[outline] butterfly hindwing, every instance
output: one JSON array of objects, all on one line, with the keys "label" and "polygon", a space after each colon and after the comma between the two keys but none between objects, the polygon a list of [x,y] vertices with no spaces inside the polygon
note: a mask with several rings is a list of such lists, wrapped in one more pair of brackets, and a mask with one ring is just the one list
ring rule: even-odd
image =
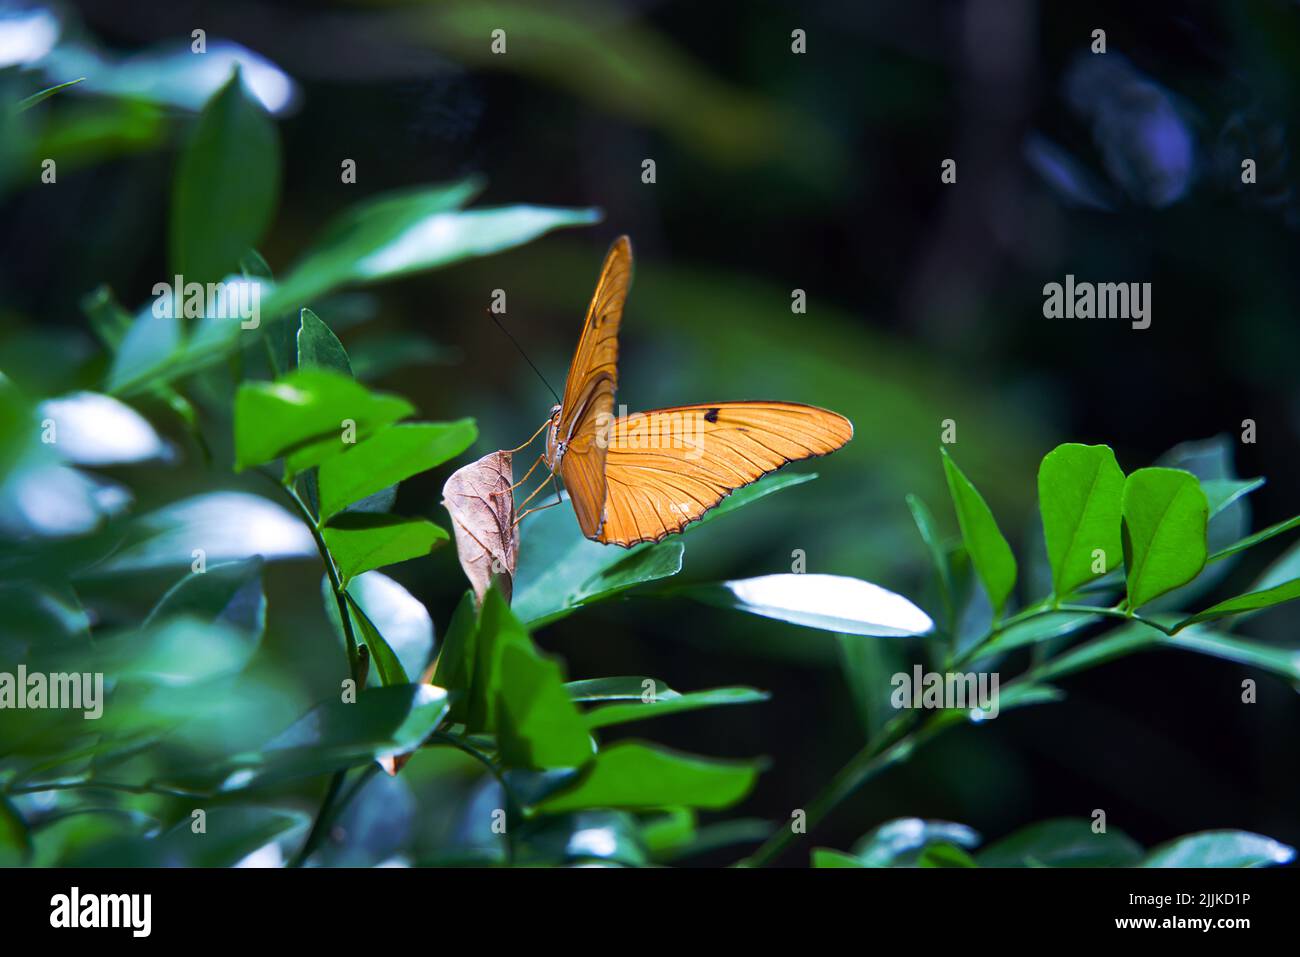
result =
[{"label": "butterfly hindwing", "polygon": [[662,409],[615,419],[605,459],[606,502],[605,520],[596,540],[627,547],[643,541],[658,541],[698,519],[733,491],[790,462],[830,453],[843,446],[853,435],[852,423],[838,414],[812,406],[780,402],[736,402]]}]

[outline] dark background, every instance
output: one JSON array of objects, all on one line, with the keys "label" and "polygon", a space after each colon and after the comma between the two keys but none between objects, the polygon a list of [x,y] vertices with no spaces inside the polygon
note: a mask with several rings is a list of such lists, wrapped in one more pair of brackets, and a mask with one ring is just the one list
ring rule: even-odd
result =
[{"label": "dark background", "polygon": [[[489,180],[483,202],[601,206],[603,224],[552,236],[510,253],[384,286],[320,312],[350,348],[384,332],[416,328],[446,348],[438,362],[397,369],[381,380],[433,418],[477,417],[480,453],[521,443],[544,417],[552,398],[484,314],[492,288],[508,290],[510,328],[558,390],[605,247],[619,233],[631,234],[639,266],[626,313],[620,396],[633,410],[694,401],[777,397],[826,405],[852,417],[858,436],[847,450],[809,467],[822,477],[691,535],[684,576],[692,581],[789,571],[792,549],[806,550],[809,571],[856,575],[925,601],[926,560],[902,497],[918,491],[955,534],[938,457],[940,421],[957,420],[956,458],[988,499],[1027,570],[1035,542],[1035,463],[1059,441],[1110,443],[1126,471],[1150,464],[1181,442],[1224,435],[1238,475],[1269,478],[1252,499],[1254,529],[1296,513],[1300,483],[1295,173],[1291,150],[1300,64],[1300,8],[1284,2],[1038,4],[1016,0],[930,3],[715,3],[544,4],[545,15],[585,25],[583,55],[489,54],[486,31],[468,40],[439,20],[461,5],[190,3],[77,3],[86,30],[122,53],[186,37],[195,26],[242,43],[276,63],[302,85],[298,110],[280,120],[285,168],[280,213],[262,251],[273,268],[284,268],[330,215],[368,194],[480,172]],[[1068,700],[953,732],[867,787],[817,832],[816,843],[842,848],[888,817],[915,815],[967,822],[990,840],[1043,817],[1088,816],[1096,808],[1146,847],[1191,831],[1232,826],[1300,842],[1296,693],[1280,679],[1197,656],[1161,651],[1065,680]],[[680,690],[739,683],[772,690],[768,704],[663,719],[655,738],[696,753],[772,758],[744,813],[780,819],[812,798],[864,740],[831,635],[693,605],[629,598],[544,628],[537,641],[565,657],[571,677],[652,673]],[[67,386],[55,364],[21,362],[33,335],[69,351],[91,348],[76,302],[101,281],[137,304],[165,269],[168,187],[176,151],[166,145],[61,176],[58,191],[15,193],[0,206],[0,284],[7,370],[49,389]],[[1081,280],[1151,282],[1154,321],[1141,332],[1121,320],[1045,320],[1041,288],[1069,273]],[[316,569],[304,562],[272,571],[270,649],[312,681]],[[443,626],[465,585],[450,549],[395,570]],[[446,471],[404,485],[398,509],[445,522],[437,501]],[[1216,597],[1244,589],[1286,545],[1271,542],[1230,570]],[[164,502],[213,479],[191,461],[141,494]],[[637,49],[648,69],[616,82],[601,67],[604,42]],[[1252,618],[1242,633],[1295,643],[1295,610]],[[1106,30],[1108,70],[1097,76],[1088,48],[1094,28]],[[1245,676],[1259,680],[1259,704],[1239,702]],[[358,184],[339,184],[342,158],[357,160]],[[1257,160],[1258,184],[1240,183],[1241,158]],[[790,314],[791,289],[807,290],[808,314]],[[944,158],[958,160],[957,184],[939,182]],[[807,31],[807,54],[790,53],[793,28]],[[641,183],[641,160],[656,160],[657,183]],[[1257,422],[1257,444],[1239,442],[1245,418]],[[350,330],[347,302],[372,318]]]}]

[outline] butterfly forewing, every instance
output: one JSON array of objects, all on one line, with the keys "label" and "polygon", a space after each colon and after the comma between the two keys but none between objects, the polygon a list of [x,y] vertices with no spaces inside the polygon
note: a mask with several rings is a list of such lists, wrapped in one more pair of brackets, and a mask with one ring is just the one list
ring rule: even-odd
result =
[{"label": "butterfly forewing", "polygon": [[631,277],[632,257],[629,239],[624,235],[615,241],[607,254],[568,375],[561,404],[558,432],[566,447],[560,463],[560,470],[583,532],[587,537],[595,537],[600,531],[606,499],[605,465],[607,440],[597,435],[600,429],[609,430],[613,422],[614,396],[617,384],[618,334]]}]

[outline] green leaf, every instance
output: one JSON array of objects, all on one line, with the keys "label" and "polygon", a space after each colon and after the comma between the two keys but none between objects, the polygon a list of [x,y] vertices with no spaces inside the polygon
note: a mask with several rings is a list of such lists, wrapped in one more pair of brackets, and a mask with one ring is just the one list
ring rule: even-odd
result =
[{"label": "green leaf", "polygon": [[317,706],[255,751],[238,754],[215,766],[209,762],[165,775],[164,781],[190,787],[210,787],[220,792],[236,791],[302,777],[315,776],[411,752],[425,740],[445,717],[448,708],[447,691],[430,685],[414,684],[361,690],[351,704],[335,697]]},{"label": "green leaf", "polygon": [[679,695],[661,681],[643,676],[613,676],[601,678],[576,680],[566,683],[566,688],[575,702],[645,701],[647,695],[663,698],[671,698]]},{"label": "green leaf", "polygon": [[967,656],[968,660],[989,655],[1004,654],[1016,648],[1035,644],[1071,634],[1100,620],[1101,616],[1087,613],[1063,611],[1042,615],[1010,626],[999,632],[989,641]]},{"label": "green leaf", "polygon": [[970,868],[980,866],[967,852],[952,844],[940,843],[927,847],[918,858],[917,866],[924,868]]},{"label": "green leaf", "polygon": [[413,677],[421,676],[432,659],[434,644],[434,628],[431,616],[423,604],[398,582],[378,571],[370,571],[355,577],[347,587],[347,593],[353,601],[366,615],[378,630],[399,660],[405,673]]},{"label": "green leaf", "polygon": [[0,794],[0,867],[15,867],[25,864],[31,854],[32,846],[30,831],[23,817],[18,811],[4,796]]},{"label": "green leaf", "polygon": [[[609,597],[638,584],[677,574],[680,570],[683,548],[680,539],[641,545],[628,550],[599,544],[583,537],[570,509],[561,505],[532,515],[521,539],[513,603],[514,612],[533,628],[552,622],[593,601]],[[814,474],[787,473],[768,476],[733,493],[685,530],[686,535],[703,525],[774,492],[813,480]]]},{"label": "green leaf", "polygon": [[813,868],[852,868],[859,869],[868,867],[860,859],[853,855],[828,848],[814,848],[811,856]]},{"label": "green leaf", "polygon": [[171,618],[188,615],[239,629],[256,642],[264,633],[267,604],[262,581],[263,561],[259,556],[244,560],[211,565],[202,573],[191,572],[170,589],[144,620],[144,627],[149,628]]},{"label": "green leaf", "polygon": [[543,801],[539,808],[548,813],[596,807],[649,808],[672,806],[719,809],[734,805],[748,794],[756,780],[759,768],[756,762],[724,761],[683,754],[636,741],[621,741],[601,751],[577,784]]},{"label": "green leaf", "polygon": [[206,868],[231,867],[253,852],[278,839],[287,842],[308,831],[312,819],[304,812],[263,807],[217,806],[205,809],[205,830],[197,833],[192,829],[193,821],[188,813],[173,826],[150,838],[126,837],[90,847],[65,863],[79,867],[195,867]]},{"label": "green leaf", "polygon": [[467,590],[456,607],[446,629],[438,655],[433,683],[455,694],[450,715],[452,720],[464,723],[468,720],[469,701],[474,675],[478,628],[477,611],[472,591]]},{"label": "green leaf", "polygon": [[911,637],[932,631],[933,623],[923,611],[901,596],[868,582],[844,576],[790,573],[770,575],[681,589],[678,593],[710,604],[832,632],[878,637]]},{"label": "green leaf", "polygon": [[667,689],[666,693],[655,695],[648,703],[639,697],[635,703],[617,703],[589,710],[583,717],[586,727],[590,730],[656,717],[716,706],[752,703],[767,700],[770,694],[748,687],[725,687],[683,694]]},{"label": "green leaf", "polygon": [[1244,613],[1257,611],[1300,598],[1300,579],[1296,579],[1268,589],[1247,593],[1221,602],[1181,621],[1175,627],[1176,632],[1194,623],[1218,619]]},{"label": "green leaf", "polygon": [[1118,629],[1066,652],[1042,667],[1034,676],[1039,679],[1048,680],[1088,669],[1133,653],[1158,648],[1171,648],[1189,651],[1260,668],[1280,675],[1294,683],[1300,682],[1300,651],[1234,637],[1198,624],[1192,625],[1170,637],[1145,624],[1135,623]]},{"label": "green leaf", "polygon": [[309,308],[302,308],[300,315],[300,324],[297,334],[297,366],[301,369],[319,368],[334,371],[351,377],[353,372],[347,352],[333,331]]},{"label": "green leaf", "polygon": [[87,80],[85,76],[49,87],[31,95],[19,101],[16,108],[17,112],[23,112],[35,106],[60,92]]},{"label": "green leaf", "polygon": [[369,651],[369,656],[384,687],[409,684],[409,679],[399,658],[384,636],[350,594],[345,596],[348,610],[359,632],[359,638]]},{"label": "green leaf", "polygon": [[321,520],[326,521],[349,505],[412,476],[433,468],[460,454],[477,439],[477,429],[472,418],[449,423],[412,423],[392,426],[321,464],[318,473]]},{"label": "green leaf", "polygon": [[936,527],[932,512],[919,496],[912,494],[907,494],[906,501],[918,531],[929,553],[939,586],[940,597],[944,607],[945,619],[948,629],[952,629],[955,623],[956,607],[952,576],[945,547]]},{"label": "green leaf", "polygon": [[769,475],[749,485],[736,490],[726,497],[715,507],[706,511],[696,525],[702,525],[721,517],[777,491],[803,484],[818,478],[817,473],[783,472]]},{"label": "green leaf", "polygon": [[879,826],[859,840],[853,849],[855,854],[865,867],[890,867],[914,861],[929,845],[940,842],[972,848],[979,844],[979,834],[966,825],[952,822],[909,817],[891,820]]},{"label": "green leaf", "polygon": [[578,767],[590,760],[595,751],[581,716],[565,688],[562,670],[556,662],[540,655],[530,646],[521,642],[507,645],[502,649],[498,672],[500,684],[497,702],[498,754],[506,767],[541,769]]},{"label": "green leaf", "polygon": [[1187,868],[1240,868],[1290,864],[1295,858],[1295,849],[1266,836],[1239,830],[1215,830],[1196,833],[1179,838],[1151,850],[1139,864],[1143,867]]},{"label": "green leaf", "polygon": [[513,613],[498,589],[490,588],[485,594],[479,616],[473,663],[473,672],[468,715],[465,723],[471,731],[495,731],[497,727],[497,710],[502,689],[501,660],[507,647],[514,645],[532,651],[532,641],[526,628]]},{"label": "green leaf", "polygon": [[342,453],[348,421],[355,424],[357,440],[414,412],[413,407],[402,398],[373,392],[344,375],[314,368],[289,373],[274,382],[244,382],[236,395],[234,421],[236,470],[240,470],[288,455],[295,472]]},{"label": "green leaf", "polygon": [[596,210],[521,205],[471,210],[459,209],[479,191],[479,181],[467,180],[455,184],[404,191],[372,199],[349,211],[328,227],[317,244],[309,250],[268,297],[267,312],[272,315],[307,304],[341,285],[372,282],[447,265],[466,258],[492,254],[530,241],[554,229],[595,223],[601,218]]},{"label": "green leaf", "polygon": [[1127,476],[1123,493],[1123,540],[1127,578],[1128,606],[1135,610],[1155,598],[1194,579],[1205,566],[1207,556],[1206,533],[1209,508],[1206,496],[1195,476],[1182,470],[1145,467]]},{"label": "green leaf", "polygon": [[1245,496],[1263,486],[1266,482],[1262,477],[1253,479],[1200,479],[1201,486],[1206,495],[1209,508],[1209,517],[1213,518]]},{"label": "green leaf", "polygon": [[449,536],[444,529],[424,519],[407,518],[379,513],[346,512],[335,517],[321,530],[327,546],[336,563],[344,585],[354,577],[364,572],[428,555],[437,544],[448,540]]},{"label": "green leaf", "polygon": [[596,598],[607,598],[634,585],[675,574],[680,570],[683,545],[677,540],[635,546],[628,550],[591,541],[583,537],[567,501],[558,506],[532,515],[522,528],[513,602],[514,613],[531,627],[535,628],[563,617]]},{"label": "green leaf", "polygon": [[1086,819],[1063,818],[1038,822],[988,846],[975,857],[981,867],[1118,867],[1133,866],[1142,859],[1142,848],[1124,833],[1112,827],[1101,833],[1093,833],[1091,821]]},{"label": "green leaf", "polygon": [[1295,516],[1241,539],[1234,543],[1216,551],[1208,557],[1208,561],[1215,562],[1247,549],[1300,526],[1300,516]]},{"label": "green leaf", "polygon": [[574,608],[610,597],[636,585],[676,575],[681,569],[685,546],[678,541],[660,543],[626,556],[592,576],[577,590],[568,597]]},{"label": "green leaf", "polygon": [[[1039,503],[1055,594],[1062,597],[1117,566],[1122,558],[1121,528],[1121,502],[1125,479],[1112,450],[1104,445],[1063,444],[1044,457],[1038,473]],[[1105,568],[1100,572],[1094,571],[1094,552],[1099,549],[1103,552]]]},{"label": "green leaf", "polygon": [[184,282],[211,282],[236,271],[245,250],[257,245],[272,218],[279,187],[279,143],[275,126],[257,101],[246,90],[238,70],[205,107],[181,156],[173,188],[170,229],[170,262],[173,272],[184,277]]},{"label": "green leaf", "polygon": [[948,485],[965,545],[978,575],[983,583],[996,617],[1000,616],[1015,584],[1017,572],[1017,565],[1009,545],[998,528],[995,518],[983,498],[950,457],[946,450],[941,450]]}]

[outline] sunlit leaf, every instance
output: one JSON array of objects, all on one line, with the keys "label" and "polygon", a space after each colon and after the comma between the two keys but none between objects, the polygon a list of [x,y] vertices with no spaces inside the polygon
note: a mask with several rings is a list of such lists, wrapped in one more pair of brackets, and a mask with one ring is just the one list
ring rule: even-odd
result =
[{"label": "sunlit leaf", "polygon": [[[1038,475],[1039,505],[1056,596],[1064,596],[1117,566],[1122,559],[1121,528],[1121,504],[1124,476],[1110,447],[1067,444],[1059,446],[1043,458]],[[1098,549],[1102,554],[1100,571],[1095,555]]]},{"label": "sunlit leaf", "polygon": [[1198,481],[1190,472],[1163,468],[1145,468],[1129,474],[1123,490],[1124,546],[1129,607],[1136,609],[1153,599],[1195,578],[1203,569],[1207,559],[1206,530],[1209,505]]},{"label": "sunlit leaf", "polygon": [[707,603],[823,630],[848,634],[881,637],[908,637],[924,634],[932,630],[933,622],[923,611],[905,598],[871,583],[844,576],[812,574],[776,574],[683,589],[681,593]]},{"label": "sunlit leaf", "polygon": [[424,519],[400,517],[386,514],[346,512],[336,516],[321,531],[330,552],[334,557],[344,584],[361,573],[427,555],[436,545],[449,539],[448,532]]},{"label": "sunlit leaf", "polygon": [[290,472],[296,472],[357,447],[353,444],[385,426],[409,415],[415,410],[405,399],[372,391],[335,371],[308,369],[290,373],[273,382],[244,382],[236,395],[234,418],[236,469],[247,468],[287,455]]},{"label": "sunlit leaf", "polygon": [[389,427],[321,464],[318,474],[321,520],[326,521],[349,505],[419,473],[435,467],[460,454],[477,439],[477,428],[470,418],[450,423],[410,423]]},{"label": "sunlit leaf", "polygon": [[724,761],[682,754],[635,741],[622,741],[601,751],[587,772],[575,786],[543,801],[540,807],[548,813],[594,807],[646,808],[677,806],[717,809],[733,805],[749,794],[760,768],[755,762]]}]

